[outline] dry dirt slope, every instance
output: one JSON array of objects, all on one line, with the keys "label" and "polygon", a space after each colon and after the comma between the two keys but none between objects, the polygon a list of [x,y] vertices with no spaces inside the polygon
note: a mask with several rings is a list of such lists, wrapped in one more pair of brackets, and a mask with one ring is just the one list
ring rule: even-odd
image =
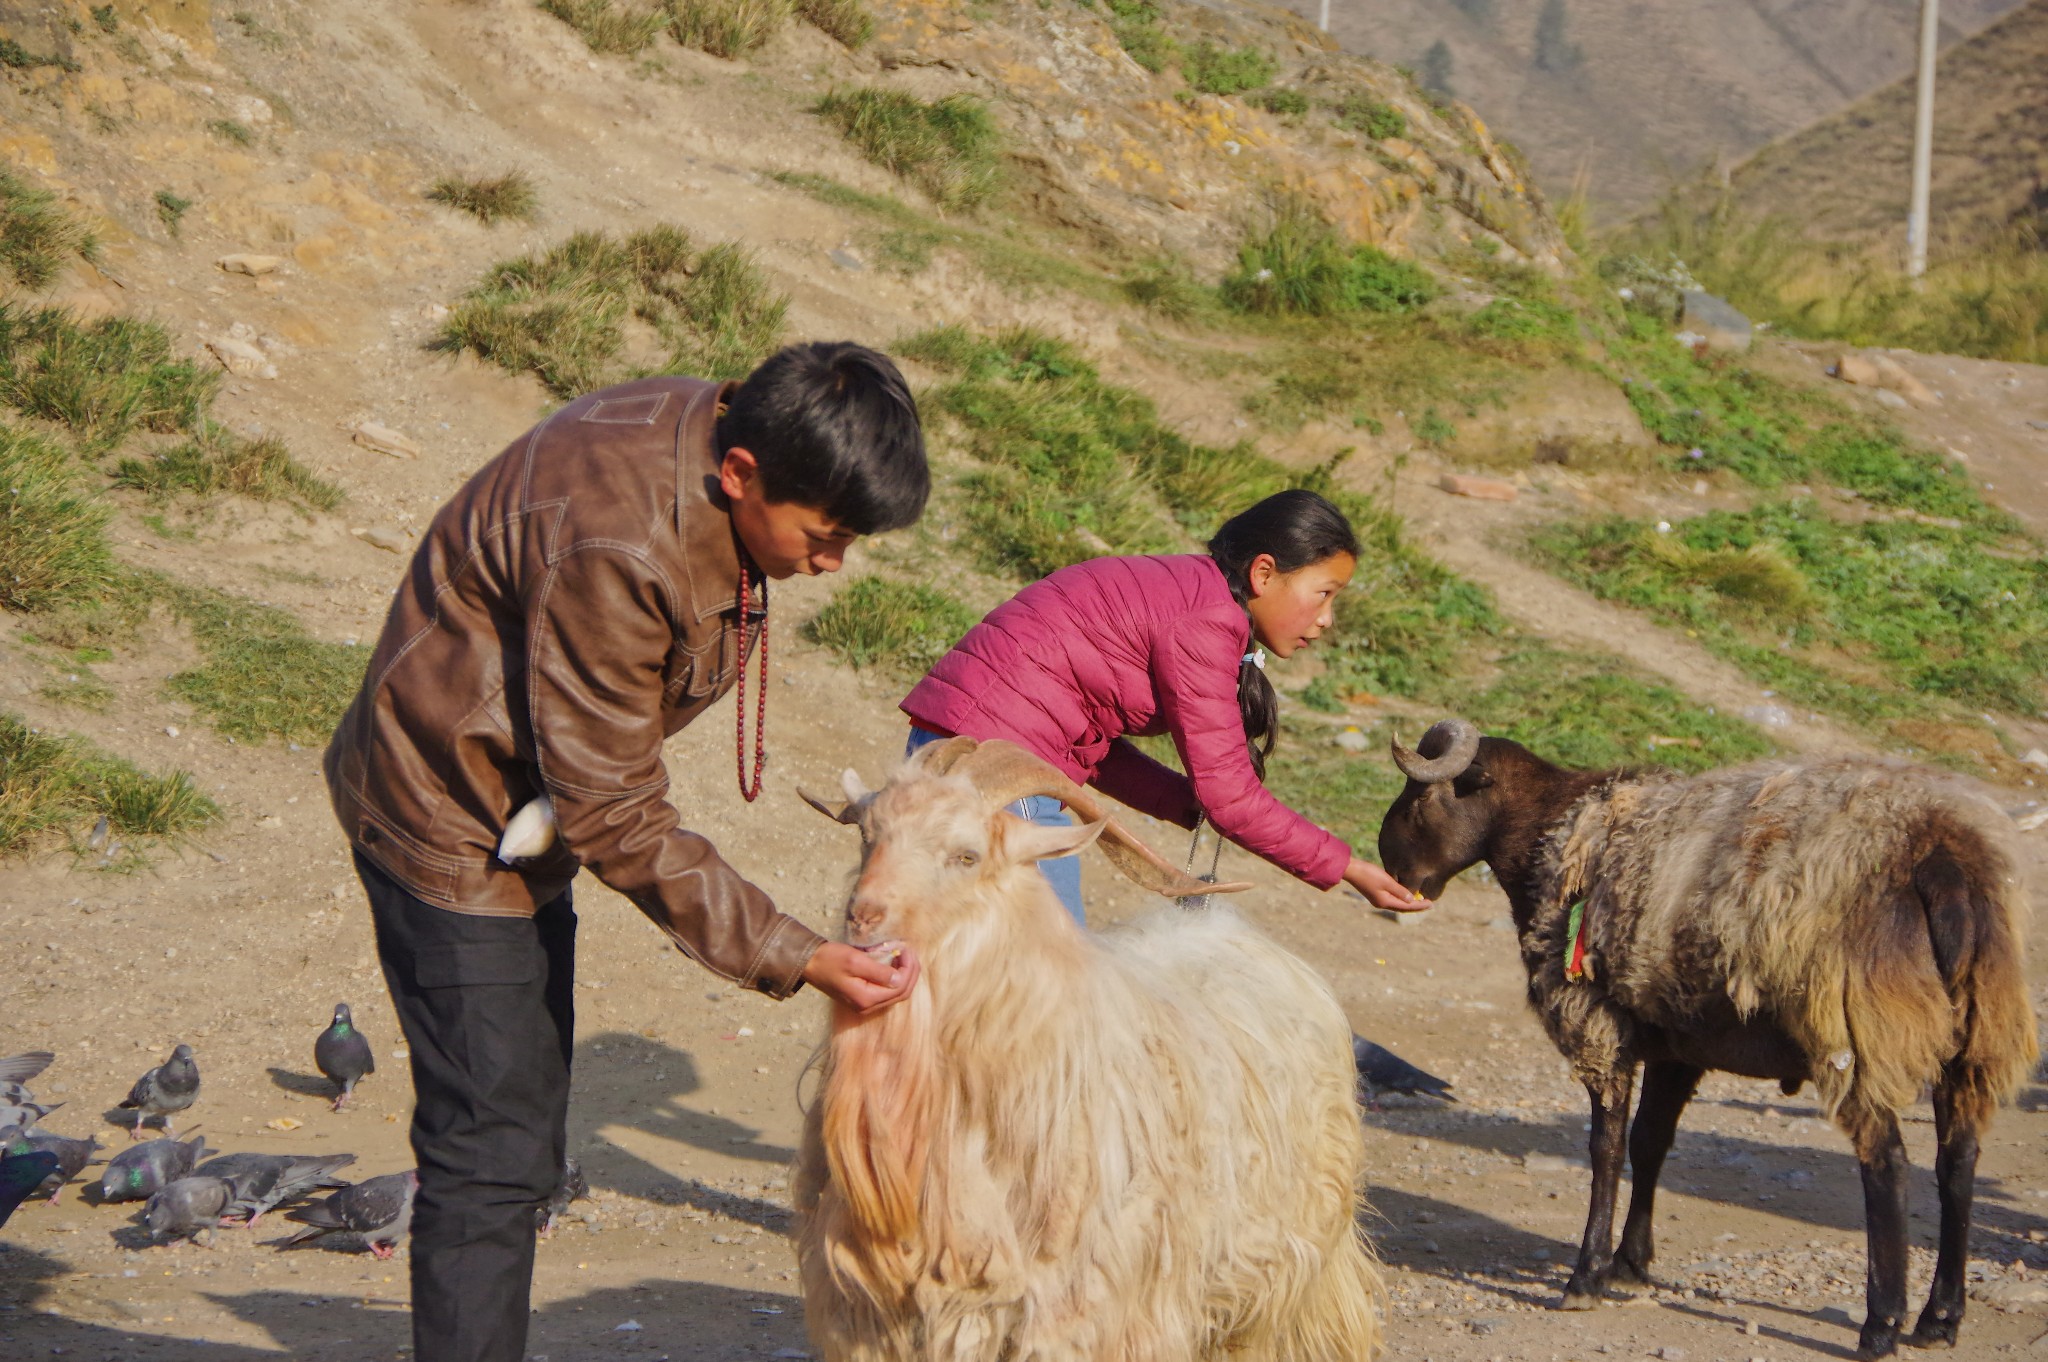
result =
[{"label": "dry dirt slope", "polygon": [[[66,283],[68,302],[159,316],[190,342],[245,322],[270,343],[280,377],[236,381],[221,402],[224,420],[278,432],[350,493],[340,514],[307,518],[234,503],[154,528],[129,504],[117,532],[131,561],[291,608],[323,639],[374,631],[400,561],[349,532],[373,526],[404,532],[546,405],[538,386],[422,352],[438,308],[489,263],[584,227],[674,219],[709,239],[745,238],[792,297],[794,333],[889,338],[936,320],[1030,320],[1115,352],[1119,319],[1065,293],[1015,297],[950,258],[911,282],[830,262],[855,225],[764,178],[772,170],[817,171],[876,191],[892,187],[801,115],[811,90],[850,76],[849,60],[811,31],[793,29],[748,69],[667,48],[661,73],[590,55],[566,29],[520,4],[251,4],[246,25],[198,4],[116,5],[142,56],[8,80],[0,102],[0,157],[98,216],[108,235],[107,274]],[[1380,1243],[1396,1270],[1395,1356],[1451,1359],[1631,1356],[1661,1345],[1701,1359],[1841,1355],[1859,1310],[1853,1166],[1804,1103],[1736,1082],[1711,1085],[1681,1142],[1664,1255],[1690,1288],[1585,1318],[1546,1312],[1577,1227],[1580,1099],[1523,1012],[1497,894],[1466,885],[1425,920],[1400,929],[1238,860],[1259,886],[1245,910],[1328,971],[1358,1026],[1458,1082],[1465,1105],[1446,1111],[1397,1107],[1372,1117]],[[207,1086],[194,1116],[218,1147],[355,1151],[365,1174],[404,1166],[405,1068],[341,842],[324,809],[313,751],[223,742],[157,688],[191,645],[167,630],[103,669],[121,698],[103,717],[56,708],[35,694],[49,675],[17,617],[0,617],[0,705],[151,763],[188,766],[229,812],[204,847],[128,877],[92,873],[61,853],[0,866],[11,950],[0,984],[0,1051],[46,1045],[61,1057],[39,1088],[70,1103],[51,1125],[80,1135],[174,1039],[197,1046]],[[814,998],[779,1006],[723,990],[672,955],[625,904],[594,886],[584,896],[575,1135],[598,1198],[542,1255],[534,1352],[552,1359],[777,1357],[804,1348],[782,1231],[800,1068],[822,1021]],[[341,1252],[272,1253],[266,1233],[224,1235],[217,1249],[142,1247],[122,1213],[66,1194],[58,1208],[26,1207],[0,1237],[0,1356],[363,1359],[401,1354],[404,1268]],[[751,810],[732,798],[725,709],[672,746],[677,803],[787,906],[821,927],[832,918],[853,850],[792,796],[850,764],[878,777],[896,751],[895,693],[797,645],[788,626],[821,603],[820,586],[779,592],[771,788]],[[2041,1116],[2009,1116],[1987,1152],[1982,1270],[1994,1283],[2043,1265]],[[543,223],[491,232],[418,200],[433,173],[515,167],[541,184]],[[349,1113],[329,1114],[307,1078],[311,1041],[336,998],[351,1001],[384,1066]],[[342,427],[367,416],[404,429],[425,447],[419,460],[395,461],[348,442]],[[271,290],[210,263],[232,250],[276,251],[293,262]],[[158,230],[147,199],[162,186],[196,199],[179,242]],[[1973,1345],[2024,1344],[2040,1327],[1978,1308]],[[904,9],[958,44],[978,43],[970,11]],[[260,125],[257,146],[237,149],[205,130],[222,117]],[[1180,172],[1216,206],[1242,190],[1224,173]],[[896,77],[947,89],[973,54]],[[1106,917],[1139,906],[1093,868]],[[1414,219],[1468,231],[1457,212]]]}]

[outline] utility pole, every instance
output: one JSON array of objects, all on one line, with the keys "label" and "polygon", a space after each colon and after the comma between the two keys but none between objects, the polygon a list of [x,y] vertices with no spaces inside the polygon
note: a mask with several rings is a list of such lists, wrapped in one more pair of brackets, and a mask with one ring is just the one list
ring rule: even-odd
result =
[{"label": "utility pole", "polygon": [[1915,279],[1922,277],[1926,269],[1929,233],[1929,203],[1931,187],[1931,153],[1938,32],[1939,0],[1922,0],[1911,191],[1908,225],[1908,275]]},{"label": "utility pole", "polygon": [[1330,0],[1321,0],[1320,6],[1319,29],[1327,34],[1330,27]]}]

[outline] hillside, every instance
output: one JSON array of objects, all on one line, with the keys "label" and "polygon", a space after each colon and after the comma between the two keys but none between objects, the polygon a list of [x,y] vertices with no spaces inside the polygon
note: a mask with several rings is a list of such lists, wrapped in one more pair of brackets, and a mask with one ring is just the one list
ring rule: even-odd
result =
[{"label": "hillside", "polygon": [[[2048,0],[2031,0],[1990,27],[1943,52],[1938,68],[1931,205],[1934,239],[1962,243],[1995,234],[2020,221],[2048,224]],[[1902,237],[1910,184],[1915,85],[1908,79],[1894,82],[1824,119],[1772,144],[1733,169],[1730,180],[1737,212],[1755,218],[1776,215],[1795,219],[1804,233],[1823,240],[1859,242],[1881,237]]]},{"label": "hillside", "polygon": [[[1583,167],[1602,217],[1612,219],[1642,209],[1669,185],[1709,162],[1732,163],[1775,139],[1798,131],[1912,71],[1919,9],[1915,0],[1709,0],[1687,5],[1642,5],[1619,0],[1563,0],[1563,28],[1539,59],[1538,22],[1555,0],[1401,0],[1365,5],[1332,4],[1332,32],[1346,48],[1425,71],[1436,43],[1449,55],[1448,88],[1474,104],[1529,156],[1542,186],[1561,197]],[[1952,45],[2012,9],[2016,0],[1952,0],[1942,6],[1944,46]],[[1302,0],[1291,7],[1314,20],[1317,0]]]},{"label": "hillside", "polygon": [[[845,576],[776,584],[766,792],[751,806],[733,797],[733,712],[719,706],[665,749],[677,808],[792,914],[835,932],[858,845],[797,801],[850,766],[876,783],[902,753],[904,686],[980,614],[1041,573],[1096,553],[1193,551],[1221,517],[1282,486],[1317,487],[1350,512],[1367,547],[1330,639],[1272,674],[1283,695],[1277,791],[1361,847],[1400,781],[1385,746],[1454,711],[1565,763],[1703,768],[1773,754],[1882,751],[1943,764],[2022,820],[2039,820],[2048,734],[2048,431],[2048,369],[1913,358],[1942,407],[1823,378],[1823,355],[1772,343],[1743,358],[1694,350],[1577,256],[1484,102],[1439,106],[1392,67],[1335,49],[1283,11],[1160,0],[899,0],[751,7],[710,0],[0,0],[0,896],[9,910],[0,1053],[49,1048],[50,1128],[125,1144],[110,1103],[179,1039],[195,1045],[206,1088],[188,1119],[225,1150],[353,1152],[363,1177],[406,1167],[407,1061],[318,758],[422,528],[455,487],[569,393],[653,369],[737,375],[782,341],[856,337],[901,359],[929,428],[936,492],[921,526],[855,546]],[[1584,1095],[1526,1010],[1515,941],[1489,876],[1462,875],[1432,912],[1394,923],[1227,849],[1222,873],[1254,882],[1241,911],[1328,977],[1356,1027],[1458,1085],[1455,1107],[1392,1099],[1367,1114],[1374,1234],[1392,1286],[1391,1357],[1840,1355],[1863,1308],[1857,1168],[1810,1098],[1713,1075],[1688,1114],[1663,1197],[1659,1286],[1637,1308],[1552,1312],[1581,1223]],[[572,1140],[594,1191],[539,1254],[532,1353],[555,1361],[804,1358],[786,1175],[825,1013],[813,994],[774,1004],[698,972],[614,892],[581,878]],[[0,1355],[339,1362],[405,1354],[406,1264],[373,1262],[346,1238],[284,1254],[268,1224],[167,1247],[74,1186],[0,1228]],[[2020,1348],[2041,1331],[2029,1279],[2048,1269],[2046,1093],[2035,1087],[1986,1139],[1971,1283],[2014,1309],[1972,1305],[1971,1345]],[[348,1001],[381,1066],[340,1113],[307,1061],[336,1000]],[[1151,906],[1095,859],[1085,869],[1092,922],[1109,925]],[[1186,834],[1133,816],[1143,835],[1178,860]],[[1920,1167],[1933,1140],[1924,1106],[1905,1125]],[[1924,1279],[1932,1236],[1915,1220],[1914,1269]]]}]

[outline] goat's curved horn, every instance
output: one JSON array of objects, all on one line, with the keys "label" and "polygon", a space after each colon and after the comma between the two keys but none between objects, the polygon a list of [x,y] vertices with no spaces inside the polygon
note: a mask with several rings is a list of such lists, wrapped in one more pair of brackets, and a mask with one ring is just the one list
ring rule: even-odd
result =
[{"label": "goat's curved horn", "polygon": [[1103,832],[1097,844],[1118,870],[1139,885],[1162,896],[1177,898],[1208,894],[1240,892],[1251,887],[1248,883],[1209,884],[1182,872],[1106,813],[1096,796],[1039,757],[1002,739],[981,743],[952,764],[952,773],[968,776],[992,808],[1000,808],[1028,795],[1053,796],[1084,821],[1104,823]]},{"label": "goat's curved horn", "polygon": [[930,743],[911,754],[906,763],[909,768],[936,775],[948,775],[960,761],[974,752],[979,745],[976,739],[956,736]]},{"label": "goat's curved horn", "polygon": [[[1476,726],[1461,718],[1451,718],[1440,721],[1427,731],[1414,751],[1405,747],[1396,740],[1391,741],[1392,758],[1397,766],[1408,778],[1421,783],[1435,783],[1451,780],[1465,771],[1476,756],[1481,735]],[[1431,758],[1422,757],[1419,748],[1438,746],[1439,754]]]}]

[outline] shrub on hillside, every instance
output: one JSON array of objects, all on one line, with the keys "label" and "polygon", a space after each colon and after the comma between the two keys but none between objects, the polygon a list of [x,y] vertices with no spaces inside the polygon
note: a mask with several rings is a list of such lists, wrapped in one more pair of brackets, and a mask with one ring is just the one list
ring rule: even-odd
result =
[{"label": "shrub on hillside", "polygon": [[783,25],[791,14],[790,0],[664,0],[672,36],[684,46],[699,49],[726,60],[733,60],[760,49]]},{"label": "shrub on hillside", "polygon": [[74,458],[48,440],[0,425],[0,608],[24,611],[41,610],[103,589],[116,572],[105,533],[113,510],[82,481]]},{"label": "shrub on hillside", "polygon": [[1269,85],[1277,71],[1277,64],[1268,53],[1252,47],[1226,49],[1205,41],[1181,48],[1180,61],[1182,74],[1192,88],[1203,93],[1226,96],[1257,90]]},{"label": "shrub on hillside", "polygon": [[1376,248],[1351,244],[1309,201],[1291,196],[1275,203],[1268,227],[1248,237],[1239,250],[1237,266],[1221,283],[1223,300],[1240,311],[1274,314],[1290,313],[1321,316],[1361,310],[1396,312],[1422,305],[1441,292],[1431,275],[1419,266],[1392,258]]},{"label": "shrub on hillside", "polygon": [[867,87],[829,93],[814,110],[836,126],[869,160],[916,184],[943,208],[973,208],[990,198],[1001,184],[1001,134],[985,102],[968,96],[954,95],[928,102],[899,91]]},{"label": "shrub on hillside", "polygon": [[0,168],[0,284],[9,281],[24,288],[41,289],[54,281],[74,254],[91,261],[97,254],[97,238],[78,221],[58,207],[54,194],[33,188],[4,168]]}]

